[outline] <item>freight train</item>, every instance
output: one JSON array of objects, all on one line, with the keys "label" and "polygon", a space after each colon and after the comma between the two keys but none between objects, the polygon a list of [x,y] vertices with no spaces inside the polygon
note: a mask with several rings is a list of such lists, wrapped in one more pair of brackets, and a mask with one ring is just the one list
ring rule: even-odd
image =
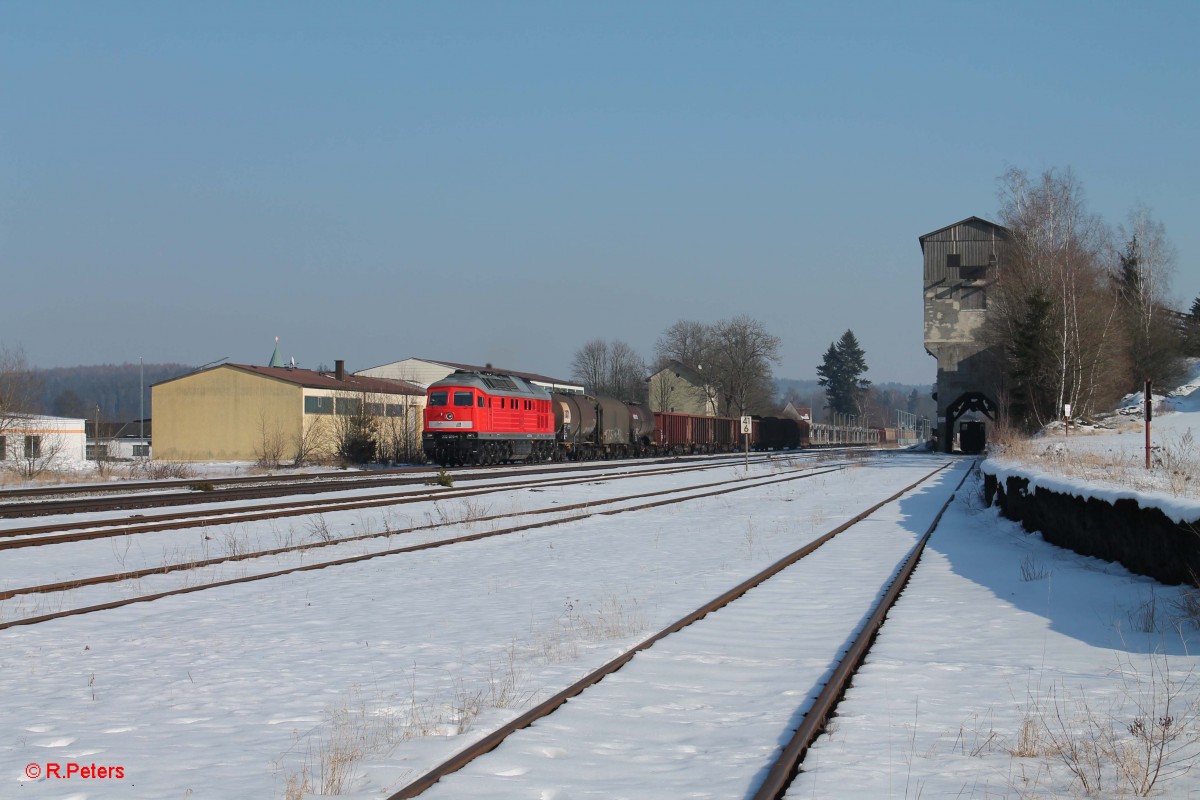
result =
[{"label": "freight train", "polygon": [[[588,395],[553,393],[516,375],[459,370],[429,386],[423,426],[423,449],[428,458],[439,465],[490,464],[719,452],[738,450],[745,446],[740,419],[652,411],[644,404]],[[753,418],[748,443],[754,450],[784,450],[814,445],[867,444],[879,441],[875,429],[840,430],[786,418]]]}]

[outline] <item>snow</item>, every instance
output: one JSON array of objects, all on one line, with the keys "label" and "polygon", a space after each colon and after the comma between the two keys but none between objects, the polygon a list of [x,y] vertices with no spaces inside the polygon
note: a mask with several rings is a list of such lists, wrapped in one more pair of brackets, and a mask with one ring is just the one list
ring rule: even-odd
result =
[{"label": "snow", "polygon": [[[606,515],[494,538],[214,589],[0,632],[0,797],[279,797],[307,770],[320,793],[323,756],[356,739],[363,753],[344,781],[341,797],[384,798],[486,732],[783,556],[946,462],[943,456],[901,453],[878,456],[827,474],[784,483],[768,482],[816,466],[813,455],[750,467],[759,487],[646,511]],[[789,798],[1081,797],[1084,788],[1048,746],[1057,726],[1086,732],[1088,715],[1121,736],[1139,715],[1152,721],[1167,697],[1181,729],[1200,711],[1193,627],[1175,612],[1185,592],[1049,545],[983,506],[974,473],[956,496],[827,734],[811,749]],[[627,667],[430,791],[429,797],[745,797],[900,557],[912,546],[971,462],[964,460],[739,601],[638,655]],[[630,486],[598,481],[371,511],[329,512],[323,521],[336,531],[444,519],[447,529],[379,540],[379,548],[491,528],[478,516],[612,497]],[[202,547],[199,532],[179,537],[40,548],[0,559],[0,588],[131,568]],[[1188,496],[1058,477],[1046,467],[1034,479],[1110,497],[1122,491],[1194,520]],[[69,763],[122,767],[122,779],[26,778],[26,767]],[[1196,400],[1185,395],[1175,411],[1155,417],[1155,430],[1171,437],[1200,426]],[[1100,452],[1140,439],[1133,430],[1041,441]],[[1151,796],[1200,798],[1200,770],[1160,778]],[[638,492],[747,474],[739,462],[700,477],[664,477],[637,484]],[[249,544],[287,536],[289,522],[228,525]],[[1130,794],[1129,785],[1109,762],[1100,767],[1103,797]],[[1174,755],[1188,765],[1198,756],[1192,727]],[[70,596],[42,599],[42,611],[79,602]],[[116,584],[85,602],[135,591]],[[357,543],[337,549],[367,553],[375,544]],[[208,535],[223,543],[226,535],[215,522]],[[4,604],[4,619],[28,612]],[[309,520],[290,524],[300,539]],[[225,565],[226,573],[265,567]],[[323,547],[302,558],[329,558]]]}]

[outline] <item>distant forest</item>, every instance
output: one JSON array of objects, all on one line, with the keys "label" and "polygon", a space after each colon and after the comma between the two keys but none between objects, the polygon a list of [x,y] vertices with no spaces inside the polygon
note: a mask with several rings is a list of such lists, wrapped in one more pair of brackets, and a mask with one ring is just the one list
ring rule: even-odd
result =
[{"label": "distant forest", "polygon": [[[870,385],[867,397],[868,424],[887,427],[897,425],[896,410],[905,411],[930,420],[936,420],[937,404],[932,396],[933,386],[929,384],[916,385],[889,382]],[[807,407],[813,409],[815,421],[827,421],[829,417],[825,405],[825,391],[816,380],[803,380],[780,378],[775,381],[778,394],[784,402],[791,402],[798,407]]]},{"label": "distant forest", "polygon": [[[101,422],[129,422],[139,419],[139,386],[145,385],[145,417],[152,418],[150,385],[191,372],[195,368],[182,364],[144,364],[144,385],[141,380],[138,364],[80,366],[35,370],[39,388],[37,413],[95,420],[98,408]],[[872,385],[874,424],[895,425],[894,409],[907,410],[932,419],[936,414],[936,404],[930,396],[931,387],[887,383]],[[815,380],[781,379],[776,380],[777,394],[786,402],[814,409],[817,421],[826,419],[824,391]]]},{"label": "distant forest", "polygon": [[39,391],[37,412],[51,415],[96,420],[98,408],[100,422],[129,422],[139,419],[143,409],[139,401],[139,388],[144,386],[144,411],[146,418],[152,417],[150,385],[193,371],[193,367],[181,364],[144,364],[144,383],[142,368],[139,364],[124,364],[36,369],[35,374]]}]

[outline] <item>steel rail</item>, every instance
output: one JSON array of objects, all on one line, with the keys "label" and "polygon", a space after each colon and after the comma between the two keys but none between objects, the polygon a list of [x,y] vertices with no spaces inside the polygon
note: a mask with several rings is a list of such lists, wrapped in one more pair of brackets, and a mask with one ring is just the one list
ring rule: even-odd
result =
[{"label": "steel rail", "polygon": [[[378,507],[472,497],[498,492],[535,488],[549,488],[603,480],[615,480],[703,471],[724,466],[705,463],[674,466],[644,471],[568,477],[551,477],[493,485],[472,489],[447,489],[374,495],[368,498],[352,498],[275,503],[248,508],[202,510],[177,514],[138,516],[115,520],[94,520],[71,524],[57,524],[0,530],[0,550],[67,543],[129,535],[214,526]],[[57,533],[65,528],[75,532]]]},{"label": "steel rail", "polygon": [[[450,521],[350,536],[233,555],[227,555],[112,574],[0,591],[0,601],[23,595],[49,593],[170,573],[309,550],[380,538],[396,536],[464,524],[574,511],[670,494],[713,488],[756,479],[741,477],[734,479],[694,485],[684,488],[641,493],[620,497],[569,504],[512,513],[482,516],[466,521]],[[833,467],[825,470],[790,477],[794,478],[809,477],[839,470],[844,467]],[[480,489],[457,497],[477,496],[486,493]],[[761,479],[754,485],[770,485]]]},{"label": "steel rail", "polygon": [[464,749],[390,796],[385,800],[406,800],[418,796],[443,778],[461,769],[472,761],[494,749],[513,733],[552,713],[571,699],[620,669],[638,654],[670,635],[678,632],[732,602],[813,552],[840,534],[906,494],[949,467],[948,462],[888,498],[874,505],[778,561],[641,642],[546,700]]},{"label": "steel rail", "polygon": [[971,472],[968,467],[955,490],[943,505],[922,537],[912,549],[899,569],[892,578],[885,594],[833,672],[831,676],[754,795],[752,800],[778,800],[783,797],[795,776],[809,747],[824,730],[826,724],[873,644],[887,614],[895,604],[914,571],[933,532]]},{"label": "steel rail", "polygon": [[[373,477],[367,473],[339,476],[337,482],[306,475],[300,479],[293,477],[264,487],[261,480],[253,480],[246,486],[230,484],[229,488],[217,489],[223,482],[238,481],[245,479],[194,479],[181,482],[171,488],[188,488],[187,492],[135,494],[120,494],[116,497],[61,500],[38,500],[27,503],[0,504],[0,518],[45,517],[59,513],[73,513],[129,510],[184,505],[192,505],[282,497],[289,494],[312,494],[352,491],[358,489],[394,486],[413,486],[428,482],[434,471],[429,468],[404,470],[404,476]],[[486,480],[496,476],[557,474],[612,469],[614,462],[585,462],[530,465],[510,465],[506,467],[466,467],[454,469],[458,479],[465,481]],[[679,463],[679,458],[645,460],[618,463],[630,467],[642,464]],[[731,461],[729,456],[718,456],[703,461]],[[771,457],[758,452],[757,459],[768,462]],[[193,488],[210,484],[215,491]]]},{"label": "steel rail", "polygon": [[[37,624],[58,619],[122,607],[136,603],[149,602],[168,597],[227,586],[258,581],[298,573],[357,563],[377,558],[414,552],[450,545],[476,541],[546,527],[580,521],[601,515],[611,515],[707,498],[815,476],[835,469],[812,472],[719,489],[703,493],[615,510],[591,512],[550,520],[529,523],[504,529],[479,533],[359,555],[323,562],[166,591],[42,615],[0,622],[0,630],[21,626]],[[663,493],[678,493],[694,489],[674,489]]]}]

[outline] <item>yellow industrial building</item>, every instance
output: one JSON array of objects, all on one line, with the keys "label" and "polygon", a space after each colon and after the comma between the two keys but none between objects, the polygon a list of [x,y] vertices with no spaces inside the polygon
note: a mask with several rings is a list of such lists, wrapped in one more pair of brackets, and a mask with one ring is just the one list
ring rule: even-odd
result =
[{"label": "yellow industrial building", "polygon": [[333,374],[284,366],[256,366],[227,363],[152,385],[155,460],[168,461],[320,462],[334,458],[346,420],[365,411],[389,460],[406,453],[419,453],[425,390],[412,382],[347,374],[340,359]]}]

